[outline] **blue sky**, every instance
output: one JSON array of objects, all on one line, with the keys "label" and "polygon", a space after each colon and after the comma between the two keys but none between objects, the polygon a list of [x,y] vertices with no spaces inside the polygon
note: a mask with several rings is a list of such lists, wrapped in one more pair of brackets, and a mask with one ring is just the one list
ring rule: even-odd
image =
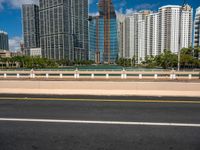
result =
[{"label": "blue sky", "polygon": [[[10,45],[11,49],[16,49],[18,44],[21,39],[22,35],[21,15],[20,8],[22,3],[32,3],[38,1],[36,0],[0,0],[0,30],[4,30],[4,31],[8,32],[10,39]],[[158,1],[152,0],[113,0],[116,10],[122,10],[125,12],[127,9],[132,10],[137,10],[148,9],[156,11],[160,6],[171,4],[181,5],[183,2],[183,0],[162,0]],[[90,13],[96,13],[97,11],[97,5],[98,0],[89,0],[90,6]],[[188,3],[195,9],[200,6],[200,1],[198,0],[188,0]]]}]

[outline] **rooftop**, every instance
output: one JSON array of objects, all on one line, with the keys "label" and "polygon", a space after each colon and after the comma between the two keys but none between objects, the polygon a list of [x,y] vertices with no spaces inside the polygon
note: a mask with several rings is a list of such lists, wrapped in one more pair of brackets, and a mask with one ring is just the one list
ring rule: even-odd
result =
[{"label": "rooftop", "polygon": [[160,9],[167,8],[180,8],[182,6],[178,5],[166,5],[161,7],[160,8]]},{"label": "rooftop", "polygon": [[8,33],[0,30],[1,35],[2,34],[6,34],[7,36]]}]

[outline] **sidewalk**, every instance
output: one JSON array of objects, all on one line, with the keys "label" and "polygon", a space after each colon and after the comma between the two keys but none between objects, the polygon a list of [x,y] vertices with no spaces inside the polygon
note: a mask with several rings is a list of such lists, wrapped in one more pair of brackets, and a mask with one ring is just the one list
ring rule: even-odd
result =
[{"label": "sidewalk", "polygon": [[38,94],[61,95],[96,95],[119,96],[167,96],[200,97],[200,83],[194,83],[172,82],[115,82],[95,81],[0,81],[0,94]]}]

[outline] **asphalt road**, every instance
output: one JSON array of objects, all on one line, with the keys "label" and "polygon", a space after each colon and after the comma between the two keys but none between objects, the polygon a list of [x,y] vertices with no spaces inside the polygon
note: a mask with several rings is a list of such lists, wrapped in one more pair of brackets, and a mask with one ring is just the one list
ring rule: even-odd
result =
[{"label": "asphalt road", "polygon": [[86,97],[78,96],[63,97],[65,96],[52,97],[48,100],[45,96],[33,96],[30,98],[23,99],[19,97],[29,97],[25,95],[18,96],[14,95],[7,98],[10,95],[0,95],[0,150],[200,150],[200,103],[199,98],[181,98],[141,97],[89,97],[89,101]]}]

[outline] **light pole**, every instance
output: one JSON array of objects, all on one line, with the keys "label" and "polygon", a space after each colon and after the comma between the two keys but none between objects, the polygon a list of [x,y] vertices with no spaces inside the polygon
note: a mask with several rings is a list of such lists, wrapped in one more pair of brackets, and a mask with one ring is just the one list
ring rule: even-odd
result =
[{"label": "light pole", "polygon": [[182,50],[179,50],[178,55],[178,67],[177,71],[180,71],[180,66],[181,56],[181,52],[180,51]]},{"label": "light pole", "polygon": [[181,59],[181,35],[182,21],[181,23],[182,19],[182,14],[185,4],[186,6],[187,0],[183,0],[183,2],[182,6],[180,10],[179,21],[179,45],[178,58],[178,62],[177,71],[180,71],[180,67],[181,67],[180,63]]}]

